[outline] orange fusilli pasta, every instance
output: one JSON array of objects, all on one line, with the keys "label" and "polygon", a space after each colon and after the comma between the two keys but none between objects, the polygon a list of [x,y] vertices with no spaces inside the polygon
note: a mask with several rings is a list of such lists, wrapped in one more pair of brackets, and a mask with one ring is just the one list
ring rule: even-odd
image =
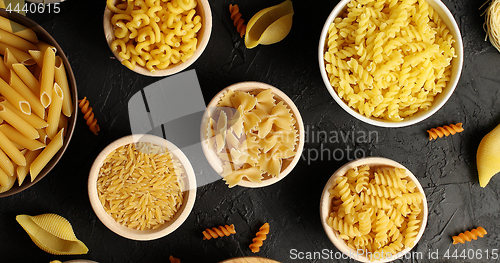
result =
[{"label": "orange fusilli pasta", "polygon": [[203,232],[204,238],[202,239],[207,240],[209,240],[213,238],[223,237],[224,236],[228,236],[232,234],[235,234],[236,232],[234,228],[234,227],[233,223],[232,225],[219,226],[218,228],[207,229],[204,231]]},{"label": "orange fusilli pasta", "polygon": [[429,140],[437,139],[438,137],[441,138],[444,136],[455,135],[453,134],[459,133],[463,131],[462,123],[456,123],[458,124],[454,124],[446,125],[441,127],[433,128],[427,131],[429,134]]},{"label": "orange fusilli pasta", "polygon": [[169,258],[170,263],[181,263],[180,259],[176,258],[171,255]]},{"label": "orange fusilli pasta", "polygon": [[243,37],[245,35],[246,31],[246,25],[244,24],[244,20],[240,17],[243,15],[239,12],[239,8],[237,4],[234,5],[230,4],[229,6],[229,10],[231,14],[231,18],[234,22],[234,26],[236,26],[237,30],[240,34],[240,37]]},{"label": "orange fusilli pasta", "polygon": [[263,241],[267,239],[266,238],[270,228],[268,223],[265,223],[259,230],[256,235],[256,237],[252,240],[253,242],[249,247],[253,253],[256,253],[260,251],[260,247],[263,245]]},{"label": "orange fusilli pasta", "polygon": [[477,236],[482,237],[487,234],[487,232],[483,227],[479,227],[475,229],[470,230],[472,231],[467,231],[463,233],[461,233],[457,236],[453,236],[452,238],[453,240],[453,244],[464,243],[465,243],[465,241],[477,240]]},{"label": "orange fusilli pasta", "polygon": [[90,131],[92,131],[96,136],[100,130],[100,128],[98,124],[97,125],[97,121],[94,117],[93,109],[89,105],[89,101],[88,101],[85,96],[84,99],[78,101],[79,103],[79,107],[84,115],[84,119],[86,120],[86,123],[89,127]]}]

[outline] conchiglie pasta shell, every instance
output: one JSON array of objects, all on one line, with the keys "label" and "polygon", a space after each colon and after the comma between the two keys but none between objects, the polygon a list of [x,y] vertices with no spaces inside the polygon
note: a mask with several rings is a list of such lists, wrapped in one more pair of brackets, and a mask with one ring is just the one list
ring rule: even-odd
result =
[{"label": "conchiglie pasta shell", "polygon": [[500,172],[500,125],[499,125],[482,139],[478,148],[477,155],[477,164],[479,180],[480,186],[484,188],[489,182],[492,177],[496,174]]},{"label": "conchiglie pasta shell", "polygon": [[73,231],[71,224],[64,218],[55,214],[43,214],[38,216],[18,215],[16,219],[37,246],[48,253],[56,255],[71,255],[86,254],[88,250],[84,243],[77,239]]},{"label": "conchiglie pasta shell", "polygon": [[286,1],[278,5],[261,10],[250,19],[247,25],[245,37],[245,46],[250,49],[260,44],[268,45],[276,43],[282,40],[287,36],[291,29],[292,23],[292,19],[294,12],[292,2],[289,0]]}]

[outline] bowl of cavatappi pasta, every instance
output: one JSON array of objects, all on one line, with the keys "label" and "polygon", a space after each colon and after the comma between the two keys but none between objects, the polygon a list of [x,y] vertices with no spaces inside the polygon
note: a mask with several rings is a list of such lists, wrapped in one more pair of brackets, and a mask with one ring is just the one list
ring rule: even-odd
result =
[{"label": "bowl of cavatappi pasta", "polygon": [[143,75],[160,77],[175,74],[187,68],[198,59],[208,44],[212,28],[212,15],[208,0],[168,0],[162,1],[126,0],[107,0],[103,22],[105,35],[108,45],[115,56],[123,65],[135,72]]},{"label": "bowl of cavatappi pasta", "polygon": [[460,31],[453,16],[444,4],[439,0],[379,1],[353,0],[341,0],[333,10],[326,21],[321,33],[318,52],[320,71],[326,87],[336,102],[347,112],[361,121],[380,127],[400,127],[412,125],[426,119],[440,109],[452,95],[461,75],[463,60],[463,46]]},{"label": "bowl of cavatappi pasta", "polygon": [[228,187],[240,186],[254,188],[267,186],[278,182],[290,173],[299,160],[304,144],[304,127],[300,113],[294,103],[285,93],[270,85],[259,82],[242,82],[230,86],[219,92],[209,103],[202,119],[201,130],[201,143],[206,158],[214,170],[222,176]]},{"label": "bowl of cavatappi pasta", "polygon": [[76,82],[70,65],[62,49],[47,31],[30,19],[16,13],[0,9],[0,152],[0,197],[5,197],[22,191],[30,187],[46,176],[59,161],[69,144],[76,124],[77,94]]},{"label": "bowl of cavatappi pasta", "polygon": [[334,245],[344,254],[360,262],[389,262],[401,257],[411,250],[418,242],[422,236],[427,222],[428,212],[427,201],[424,191],[417,178],[407,169],[402,165],[390,159],[377,157],[368,157],[352,161],[339,168],[331,177],[324,188],[320,203],[320,216],[323,227],[327,235]]},{"label": "bowl of cavatappi pasta", "polygon": [[90,202],[95,213],[102,223],[112,231],[119,235],[132,240],[151,240],[160,238],[169,234],[175,230],[186,220],[194,205],[196,194],[196,178],[190,162],[180,149],[168,141],[160,137],[146,134],[138,134],[124,137],[115,141],[109,145],[98,155],[91,168],[88,181],[88,190]]}]

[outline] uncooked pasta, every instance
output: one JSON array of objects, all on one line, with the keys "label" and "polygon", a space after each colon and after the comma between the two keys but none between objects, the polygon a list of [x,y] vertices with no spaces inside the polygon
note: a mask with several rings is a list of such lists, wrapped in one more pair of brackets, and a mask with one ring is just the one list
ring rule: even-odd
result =
[{"label": "uncooked pasta", "polygon": [[[485,11],[486,16],[486,20],[483,26],[487,34],[485,40],[489,39],[491,43],[496,49],[500,51],[500,0],[493,0]],[[487,1],[486,4],[491,1]]]}]

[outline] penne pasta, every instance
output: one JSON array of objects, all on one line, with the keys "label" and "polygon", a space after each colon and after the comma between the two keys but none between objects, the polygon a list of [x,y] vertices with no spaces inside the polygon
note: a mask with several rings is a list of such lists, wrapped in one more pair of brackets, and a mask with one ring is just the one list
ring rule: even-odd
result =
[{"label": "penne pasta", "polygon": [[[68,121],[67,119],[62,113],[59,119],[59,123],[58,125],[59,129],[60,129],[64,128],[66,133],[67,129]],[[63,135],[64,136],[66,136],[65,132]]]},{"label": "penne pasta", "polygon": [[38,155],[30,166],[30,173],[33,181],[47,164],[63,146],[63,135],[64,129],[61,129],[52,140],[39,155]]},{"label": "penne pasta", "polygon": [[50,45],[47,43],[41,40],[40,40],[35,44],[38,50],[44,51],[48,48],[53,49],[51,50],[55,53],[57,53],[57,49],[54,46]]},{"label": "penne pasta", "polygon": [[20,63],[19,62],[15,57],[10,50],[11,49],[7,49],[9,48],[5,49],[4,62],[8,69],[12,70],[12,64],[16,63]]},{"label": "penne pasta", "polygon": [[62,60],[59,56],[56,56],[55,63],[55,80],[57,84],[61,87],[63,94],[63,101],[62,110],[63,114],[67,117],[71,117],[73,109],[72,104],[68,81],[67,79],[66,72],[64,64]]},{"label": "penne pasta", "polygon": [[46,108],[51,104],[51,98],[53,85],[54,81],[55,61],[55,54],[51,48],[47,48],[44,53],[43,59],[43,63],[41,75],[41,80],[40,82],[41,86],[40,100],[43,106]]},{"label": "penne pasta", "polygon": [[20,63],[17,63],[12,65],[12,67],[14,71],[17,75],[36,96],[39,96],[40,92],[40,83],[38,80],[30,71],[26,66]]},{"label": "penne pasta", "polygon": [[0,94],[1,94],[18,109],[23,113],[26,114],[30,115],[31,113],[31,107],[28,101],[24,98],[6,82],[2,79],[0,79]]},{"label": "penne pasta", "polygon": [[40,137],[38,131],[28,123],[24,120],[22,119],[16,114],[13,111],[6,107],[2,104],[0,104],[0,116],[4,121],[8,123],[21,133],[30,139],[37,139]]},{"label": "penne pasta", "polygon": [[4,171],[0,169],[0,186],[7,186],[9,183],[9,177]]},{"label": "penne pasta", "polygon": [[46,129],[44,128],[42,129],[37,129],[38,132],[40,136],[40,138],[38,138],[38,142],[39,141],[46,145],[48,142],[48,137],[46,133]]},{"label": "penne pasta", "polygon": [[35,32],[29,28],[16,22],[4,17],[0,17],[0,29],[6,31],[15,35],[31,42],[34,43],[38,42],[38,39]]},{"label": "penne pasta", "polygon": [[29,124],[36,129],[48,127],[48,123],[44,120],[34,114],[28,115],[22,113],[17,109],[9,102],[5,100],[6,99],[0,96],[0,104],[1,104],[8,108],[12,111],[18,116],[24,120]]},{"label": "penne pasta", "polygon": [[12,162],[6,154],[0,148],[0,170],[2,170],[7,174],[11,176],[15,175],[14,174],[14,167]]},{"label": "penne pasta", "polygon": [[25,148],[31,151],[41,149],[45,147],[45,144],[44,144],[37,140],[32,140],[26,137],[15,129],[9,125],[3,124],[4,125],[0,125],[0,132],[4,132],[3,133],[11,142],[16,143],[22,147],[23,149]]},{"label": "penne pasta", "polygon": [[38,48],[34,44],[24,39],[6,31],[0,29],[0,42],[2,42],[12,46],[22,51],[27,52],[30,50],[35,50]]},{"label": "penne pasta", "polygon": [[59,129],[59,120],[61,116],[61,112],[63,101],[63,94],[62,90],[58,84],[56,83],[55,82],[53,87],[52,94],[52,102],[50,108],[49,106],[49,110],[47,119],[48,127],[46,128],[46,132],[49,138],[53,139]]},{"label": "penne pasta", "polygon": [[4,55],[5,56],[6,49],[9,49],[17,60],[22,63],[26,65],[33,65],[36,63],[29,53],[20,50],[14,47],[9,45],[2,42],[0,42],[0,54]]},{"label": "penne pasta", "polygon": [[[25,178],[29,171],[29,169],[31,165],[36,158],[41,152],[43,150],[38,150],[34,151],[29,151],[25,154],[26,162],[26,166],[17,166],[16,169],[16,174],[20,185]],[[31,176],[31,181],[32,183],[35,178],[36,177]]]},{"label": "penne pasta", "polygon": [[9,81],[10,75],[9,70],[3,61],[3,60],[0,59],[0,76],[5,82]]},{"label": "penne pasta", "polygon": [[12,161],[14,163],[18,165],[26,165],[26,161],[24,156],[12,142],[6,137],[4,133],[0,131],[0,147],[4,152]]},{"label": "penne pasta", "polygon": [[[45,118],[45,109],[41,103],[39,99],[19,77],[13,70],[10,70],[10,75],[9,82],[10,86],[24,98],[27,100],[31,107],[32,112],[33,112],[38,116],[43,119]],[[34,127],[37,128],[41,128],[39,127]]]},{"label": "penne pasta", "polygon": [[[19,144],[15,142],[13,142],[11,141],[14,146],[20,151],[27,149],[26,148]],[[14,165],[16,165],[15,163]]]},{"label": "penne pasta", "polygon": [[35,61],[37,65],[41,68],[43,65],[43,52],[39,50],[29,50],[28,52],[30,55]]}]

